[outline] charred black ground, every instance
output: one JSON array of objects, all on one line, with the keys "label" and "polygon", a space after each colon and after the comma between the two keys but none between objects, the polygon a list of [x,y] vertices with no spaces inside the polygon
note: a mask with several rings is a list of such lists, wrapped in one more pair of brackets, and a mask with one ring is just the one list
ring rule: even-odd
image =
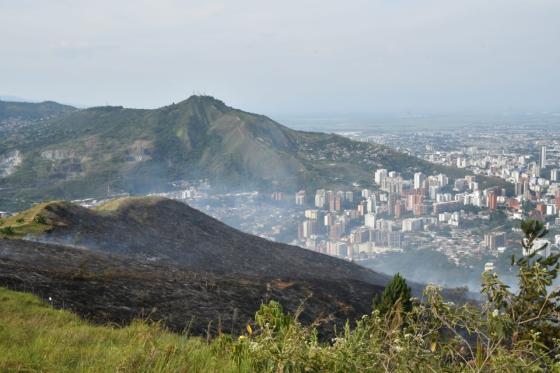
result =
[{"label": "charred black ground", "polygon": [[110,255],[56,245],[17,240],[0,240],[0,285],[19,291],[31,292],[52,303],[54,307],[70,310],[89,320],[99,323],[112,323],[123,325],[137,318],[160,321],[173,331],[204,335],[209,331],[213,336],[219,331],[236,334],[242,332],[262,302],[273,299],[279,301],[289,312],[296,313],[301,306],[300,320],[304,323],[320,322],[322,333],[330,334],[335,323],[340,326],[347,319],[354,319],[369,311],[372,297],[381,287],[354,280],[342,280],[332,281],[316,279],[294,280],[287,278],[263,277],[196,272],[177,266],[147,263],[120,256]]},{"label": "charred black ground", "polygon": [[275,243],[240,232],[182,203],[159,198],[116,200],[96,211],[64,202],[49,203],[33,212],[45,218],[45,233],[18,239],[0,239],[0,286],[31,292],[51,301],[55,307],[69,309],[94,322],[125,324],[136,318],[147,318],[162,322],[172,330],[181,332],[187,330],[194,334],[215,333],[219,330],[236,334],[249,322],[262,302],[277,300],[291,313],[301,311],[300,320],[306,324],[320,323],[322,333],[329,334],[334,324],[341,325],[370,311],[373,295],[381,291],[388,278],[354,264],[292,246]]}]

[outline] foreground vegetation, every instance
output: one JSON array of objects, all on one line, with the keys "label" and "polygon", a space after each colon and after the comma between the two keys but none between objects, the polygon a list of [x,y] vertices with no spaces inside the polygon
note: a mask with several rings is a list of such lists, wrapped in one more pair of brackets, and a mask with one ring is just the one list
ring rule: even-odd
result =
[{"label": "foreground vegetation", "polygon": [[67,311],[54,309],[34,296],[28,294],[13,292],[0,287],[0,372],[101,372],[109,371],[130,372],[178,372],[182,371],[195,372],[230,372],[250,369],[243,364],[239,365],[230,357],[217,351],[214,344],[208,344],[203,339],[174,334],[166,331],[157,324],[150,324],[139,320],[124,328],[92,325]]},{"label": "foreground vegetation", "polygon": [[[483,305],[458,305],[445,301],[436,286],[427,286],[422,299],[410,298],[410,291],[402,277],[397,275],[382,295],[374,300],[374,312],[338,331],[332,340],[322,341],[315,328],[302,326],[297,320],[297,315],[285,315],[280,304],[273,301],[262,305],[244,335],[237,338],[223,334],[210,341],[196,337],[169,333],[156,324],[136,322],[125,328],[90,325],[68,312],[53,309],[33,296],[0,289],[0,371],[55,371],[194,372],[266,371],[271,372],[372,372],[384,371],[455,372],[534,372],[547,371],[560,372],[560,291],[550,288],[559,271],[559,254],[544,259],[536,249],[532,255],[518,259],[512,257],[512,263],[518,267],[519,291],[513,292],[492,272],[484,272],[482,292],[488,299]],[[521,244],[527,249],[534,248],[535,241],[547,233],[541,222],[527,221],[521,225],[526,237]]]}]

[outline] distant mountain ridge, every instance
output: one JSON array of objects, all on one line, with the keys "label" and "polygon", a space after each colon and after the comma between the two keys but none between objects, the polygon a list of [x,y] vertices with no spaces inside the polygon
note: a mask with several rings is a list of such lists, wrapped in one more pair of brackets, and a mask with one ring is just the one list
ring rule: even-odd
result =
[{"label": "distant mountain ridge", "polygon": [[77,110],[75,107],[67,105],[60,104],[52,101],[48,101],[33,103],[21,101],[8,101],[0,100],[0,123],[10,121],[31,121],[51,119]]},{"label": "distant mountain ridge", "polygon": [[183,179],[207,178],[215,186],[227,189],[249,189],[294,191],[299,189],[330,188],[351,188],[355,185],[371,186],[373,169],[383,167],[409,174],[419,170],[427,173],[444,172],[452,178],[465,175],[463,170],[431,164],[380,145],[358,142],[336,135],[292,130],[262,115],[253,114],[229,107],[219,100],[206,96],[193,96],[185,101],[153,110],[131,109],[120,107],[98,107],[81,110],[69,110],[51,119],[6,131],[0,140],[0,209],[23,209],[40,199],[71,199],[106,196],[108,190],[140,194],[157,190],[167,190],[170,182]]}]

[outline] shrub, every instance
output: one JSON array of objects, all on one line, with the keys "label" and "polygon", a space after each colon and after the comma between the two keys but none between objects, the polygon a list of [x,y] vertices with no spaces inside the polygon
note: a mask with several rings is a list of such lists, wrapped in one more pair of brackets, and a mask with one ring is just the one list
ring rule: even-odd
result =
[{"label": "shrub", "polygon": [[46,217],[40,214],[39,214],[35,216],[33,220],[33,223],[45,225],[43,224],[47,224],[47,220]]},{"label": "shrub", "polygon": [[0,234],[8,235],[12,235],[16,233],[15,232],[14,230],[11,226],[8,226],[0,228]]}]

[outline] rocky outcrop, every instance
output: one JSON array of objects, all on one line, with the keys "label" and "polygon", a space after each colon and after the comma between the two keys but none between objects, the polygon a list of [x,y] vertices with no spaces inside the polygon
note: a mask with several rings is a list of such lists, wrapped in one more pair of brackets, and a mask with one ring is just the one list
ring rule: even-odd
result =
[{"label": "rocky outcrop", "polygon": [[15,172],[18,166],[20,166],[23,160],[23,156],[19,150],[14,151],[10,152],[3,156],[0,155],[0,178],[9,176]]}]

